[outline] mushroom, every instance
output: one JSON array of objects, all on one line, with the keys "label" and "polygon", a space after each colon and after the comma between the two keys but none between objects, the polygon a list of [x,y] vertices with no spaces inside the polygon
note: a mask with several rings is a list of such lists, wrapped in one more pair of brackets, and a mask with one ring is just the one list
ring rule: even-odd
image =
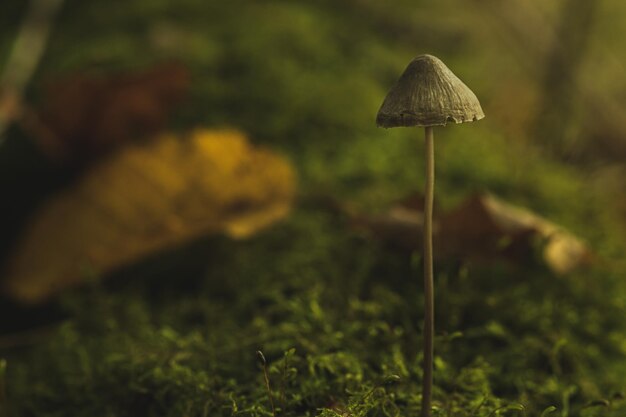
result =
[{"label": "mushroom", "polygon": [[387,128],[396,127],[425,126],[426,181],[425,188],[424,226],[423,231],[425,310],[424,318],[422,404],[421,417],[431,417],[431,403],[433,360],[434,312],[432,222],[434,179],[434,141],[433,126],[445,126],[448,122],[461,123],[482,119],[484,115],[477,97],[465,84],[450,71],[442,61],[431,55],[421,55],[414,59],[408,66],[395,85],[388,93],[378,113],[376,121],[378,126]]}]

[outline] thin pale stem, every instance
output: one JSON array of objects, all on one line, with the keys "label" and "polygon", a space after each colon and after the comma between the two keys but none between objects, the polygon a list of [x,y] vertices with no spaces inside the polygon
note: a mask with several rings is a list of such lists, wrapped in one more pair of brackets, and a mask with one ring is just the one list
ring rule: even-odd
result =
[{"label": "thin pale stem", "polygon": [[434,194],[434,138],[433,127],[425,127],[425,134],[426,179],[425,190],[424,213],[423,243],[424,255],[424,294],[425,300],[423,348],[423,361],[422,406],[421,417],[431,417],[431,403],[433,372],[433,350],[434,328],[434,299],[433,266],[432,221]]}]

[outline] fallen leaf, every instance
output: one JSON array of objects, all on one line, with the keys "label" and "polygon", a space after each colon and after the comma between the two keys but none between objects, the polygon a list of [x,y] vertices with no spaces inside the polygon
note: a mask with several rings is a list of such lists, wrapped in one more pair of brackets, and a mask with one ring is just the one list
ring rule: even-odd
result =
[{"label": "fallen leaf", "polygon": [[437,248],[443,256],[468,258],[479,261],[487,261],[498,258],[504,258],[517,262],[521,262],[532,256],[532,237],[536,232],[528,221],[527,212],[513,206],[507,205],[489,194],[474,194],[465,199],[458,207],[445,214],[441,220],[441,229],[440,234],[437,238]]},{"label": "fallen leaf", "polygon": [[[422,195],[418,194],[414,194],[392,206],[387,212],[376,215],[365,215],[359,214],[357,210],[351,208],[349,213],[353,227],[366,230],[374,234],[378,240],[386,242],[392,247],[405,250],[414,250],[418,241],[421,246],[423,221],[424,199]],[[434,207],[433,226],[433,233],[437,236],[439,227],[437,219],[439,216],[439,208],[436,204]]]},{"label": "fallen leaf", "polygon": [[101,76],[79,73],[67,75],[50,82],[45,89],[43,101],[37,117],[27,120],[27,125],[35,127],[32,132],[40,144],[49,155],[66,163],[83,165],[125,143],[153,136],[163,128],[173,107],[181,101],[189,86],[189,75],[187,69],[179,64],[170,63],[158,65],[142,72],[132,72]]},{"label": "fallen leaf", "polygon": [[[471,230],[471,234],[466,234],[466,251],[470,252],[478,247],[482,238],[490,239],[487,248],[494,249],[493,245],[500,246],[500,253],[522,262],[530,256],[533,250],[533,244],[538,239],[542,244],[542,256],[545,263],[555,274],[564,275],[589,264],[592,260],[592,254],[590,249],[584,241],[562,227],[524,208],[506,202],[489,193],[482,193],[471,196],[466,207],[471,206],[482,212],[482,219],[487,221],[483,223],[476,221],[475,211],[458,209],[442,220],[442,235],[450,239],[452,233],[462,236],[466,230]],[[450,230],[446,228],[452,217],[464,219],[467,226]]]},{"label": "fallen leaf", "polygon": [[295,189],[295,176],[293,168],[285,159],[266,149],[252,146],[239,132],[198,130],[183,138],[165,134],[150,143],[127,147],[97,164],[76,184],[50,200],[33,219],[16,248],[8,269],[4,289],[12,297],[26,303],[34,303],[44,300],[65,288],[82,282],[89,271],[105,273],[157,251],[172,247],[201,236],[223,232],[234,238],[244,238],[286,216],[290,209]]},{"label": "fallen leaf", "polygon": [[[533,256],[537,242],[543,243],[542,254],[545,264],[556,274],[562,275],[589,264],[593,257],[591,251],[585,242],[563,228],[526,209],[506,202],[488,193],[478,193],[468,197],[456,208],[446,213],[435,210],[433,229],[435,250],[435,257],[447,259],[461,259],[485,263],[499,259],[503,259],[516,263],[524,263]],[[405,202],[391,207],[385,214],[372,216],[362,215],[352,211],[351,216],[354,225],[371,233],[378,239],[395,247],[407,250],[421,249],[423,224],[423,204],[409,204]],[[419,197],[413,197],[413,201],[420,201]]]}]

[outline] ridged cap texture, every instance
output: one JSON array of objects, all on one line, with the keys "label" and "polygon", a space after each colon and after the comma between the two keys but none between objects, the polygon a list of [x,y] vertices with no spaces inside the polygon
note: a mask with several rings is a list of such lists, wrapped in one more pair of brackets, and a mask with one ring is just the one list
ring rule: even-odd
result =
[{"label": "ridged cap texture", "polygon": [[431,55],[421,55],[414,59],[408,66],[395,85],[388,93],[378,113],[376,121],[378,126],[387,128],[405,126],[444,126],[450,122],[456,123],[471,122],[484,118],[484,114],[476,96],[441,60]]}]

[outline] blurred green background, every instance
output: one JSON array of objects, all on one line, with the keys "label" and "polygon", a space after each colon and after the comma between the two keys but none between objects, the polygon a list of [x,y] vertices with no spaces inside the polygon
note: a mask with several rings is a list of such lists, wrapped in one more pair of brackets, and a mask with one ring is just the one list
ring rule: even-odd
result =
[{"label": "blurred green background", "polygon": [[[410,415],[419,409],[421,298],[419,255],[393,250],[351,228],[345,214],[324,208],[320,200],[340,201],[366,214],[382,213],[387,207],[423,188],[422,132],[418,129],[378,129],[374,118],[387,91],[414,56],[427,52],[439,57],[476,93],[487,117],[480,122],[436,128],[437,183],[435,197],[442,210],[450,210],[474,191],[487,191],[553,221],[588,242],[595,256],[593,266],[560,278],[534,260],[514,265],[467,265],[460,259],[446,259],[437,265],[438,328],[435,403],[440,416],[547,415],[622,415],[626,373],[625,277],[626,221],[626,27],[626,4],[617,0],[408,1],[344,0],[261,1],[65,0],[55,18],[45,51],[22,100],[35,108],[45,103],[46,84],[63,75],[80,73],[95,77],[144,70],[163,62],[181,63],[189,72],[188,96],[177,106],[166,128],[177,133],[198,127],[235,128],[246,133],[253,143],[269,147],[291,160],[298,175],[297,199],[291,217],[246,241],[237,243],[223,237],[206,237],[124,269],[111,284],[95,282],[34,310],[5,301],[0,357],[7,358],[6,374],[0,373],[0,409],[7,415],[273,415],[254,351],[265,351],[279,414],[288,415]],[[3,258],[7,259],[30,215],[58,190],[77,180],[85,171],[52,164],[17,122],[6,131],[0,151]],[[0,70],[6,66],[30,2],[5,0],[0,5]],[[397,384],[380,384],[391,373],[401,376]]]}]

